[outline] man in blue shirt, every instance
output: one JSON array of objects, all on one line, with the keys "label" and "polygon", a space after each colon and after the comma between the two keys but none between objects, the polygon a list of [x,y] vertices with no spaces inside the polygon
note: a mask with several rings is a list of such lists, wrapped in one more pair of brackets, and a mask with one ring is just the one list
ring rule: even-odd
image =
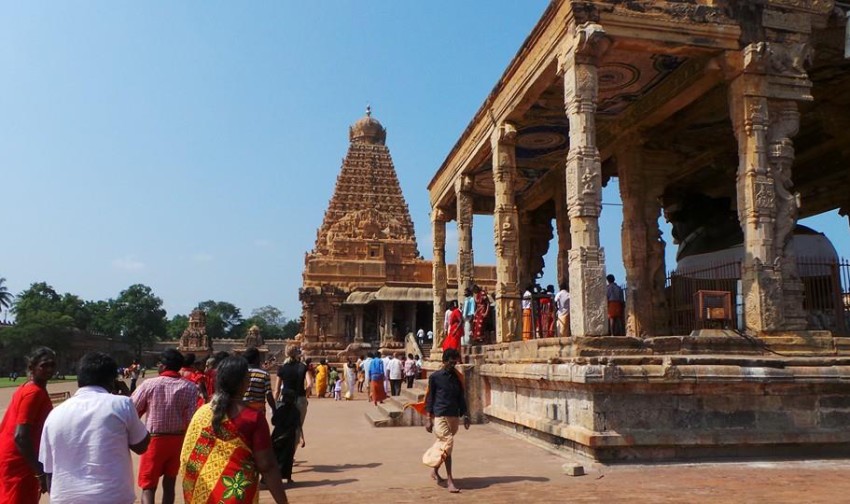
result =
[{"label": "man in blue shirt", "polygon": [[452,493],[461,492],[454,484],[452,473],[452,460],[453,436],[457,433],[461,417],[465,429],[469,429],[470,423],[465,396],[463,377],[456,368],[461,356],[457,350],[451,348],[444,351],[442,355],[442,368],[431,375],[428,381],[428,388],[425,400],[425,410],[428,416],[426,431],[433,432],[437,439],[434,444],[423,456],[423,463],[433,468],[431,476],[438,484],[444,482],[438,472],[441,465],[445,463],[447,476],[446,481],[448,490]]}]

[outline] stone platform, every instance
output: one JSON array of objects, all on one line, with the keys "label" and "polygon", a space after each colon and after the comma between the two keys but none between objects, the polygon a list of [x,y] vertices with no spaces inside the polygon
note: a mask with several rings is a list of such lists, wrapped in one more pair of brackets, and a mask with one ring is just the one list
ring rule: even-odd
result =
[{"label": "stone platform", "polygon": [[749,456],[850,455],[850,355],[843,341],[826,333],[780,334],[759,339],[730,335],[702,335],[641,339],[621,337],[545,339],[472,348],[465,369],[474,419],[491,423],[549,446],[600,460],[660,460]]}]

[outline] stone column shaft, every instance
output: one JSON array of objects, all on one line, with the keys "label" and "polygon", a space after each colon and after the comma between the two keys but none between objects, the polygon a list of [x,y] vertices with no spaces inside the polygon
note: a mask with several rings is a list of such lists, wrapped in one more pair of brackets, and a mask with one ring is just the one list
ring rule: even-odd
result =
[{"label": "stone column shaft", "polygon": [[433,334],[432,351],[438,350],[445,336],[444,331],[444,319],[446,307],[447,273],[445,254],[446,228],[447,215],[439,208],[432,208],[431,219],[433,242],[432,278],[433,306]]},{"label": "stone column shaft", "polygon": [[458,251],[457,274],[458,291],[457,293],[458,303],[462,304],[464,290],[472,287],[474,280],[474,257],[472,243],[473,209],[472,204],[472,177],[462,174],[457,181],[455,186],[457,205],[457,217]]},{"label": "stone column shaft", "polygon": [[[802,284],[797,274],[791,241],[798,214],[798,196],[792,193],[791,169],[794,153],[792,139],[799,127],[799,113],[795,102],[786,98],[794,95],[795,89],[784,89],[771,84],[777,82],[769,71],[776,71],[776,62],[771,60],[773,55],[792,50],[772,43],[757,43],[744,48],[744,72],[731,83],[729,96],[730,114],[738,142],[739,164],[737,175],[737,206],[739,221],[744,233],[744,260],[742,266],[742,279],[745,313],[745,328],[754,333],[805,329],[806,322],[802,307]],[[794,77],[783,75],[778,78],[787,82],[794,82]],[[806,79],[799,88],[806,89]],[[805,71],[796,77],[803,80]],[[782,95],[780,100],[773,95]]]},{"label": "stone column shaft", "polygon": [[621,239],[628,291],[626,299],[626,335],[640,337],[667,334],[669,325],[666,308],[665,289],[666,275],[664,255],[665,246],[658,224],[661,208],[660,196],[664,185],[653,170],[657,168],[646,159],[639,143],[635,141],[623,145],[616,154],[619,185],[623,207],[623,219]]},{"label": "stone column shaft", "polygon": [[519,289],[517,273],[518,231],[518,218],[514,192],[516,172],[515,144],[516,130],[513,125],[503,124],[494,131],[491,140],[493,172],[495,190],[494,237],[497,275],[495,297],[496,321],[496,342],[509,342],[518,338],[517,331],[520,313],[519,304]]},{"label": "stone column shaft", "polygon": [[571,247],[570,221],[568,213],[565,185],[566,186],[565,180],[561,176],[558,188],[555,193],[556,224],[556,228],[558,243],[557,268],[557,275],[558,287],[562,284],[569,286],[569,251]]},{"label": "stone column shaft", "polygon": [[355,306],[355,334],[354,338],[355,342],[362,342],[363,340],[364,307],[362,306]]},{"label": "stone column shaft", "polygon": [[383,310],[383,323],[382,338],[381,342],[382,346],[389,342],[393,341],[392,327],[394,311],[394,303],[391,301],[384,301],[382,306]]},{"label": "stone column shaft", "polygon": [[586,23],[576,28],[574,44],[560,59],[559,65],[564,77],[564,91],[565,107],[569,122],[570,149],[566,161],[566,186],[568,214],[570,219],[571,247],[569,254],[569,276],[571,299],[570,321],[572,334],[578,336],[606,335],[607,331],[607,312],[605,292],[605,271],[604,252],[600,245],[598,219],[601,212],[601,163],[596,141],[595,117],[598,86],[597,61],[609,44],[601,25]]}]

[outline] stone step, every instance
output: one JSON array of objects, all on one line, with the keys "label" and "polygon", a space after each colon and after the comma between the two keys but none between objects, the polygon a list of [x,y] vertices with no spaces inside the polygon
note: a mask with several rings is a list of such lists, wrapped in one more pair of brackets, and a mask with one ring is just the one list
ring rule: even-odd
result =
[{"label": "stone step", "polygon": [[418,402],[424,400],[425,392],[425,388],[419,388],[416,387],[408,389],[403,387],[400,397],[403,401],[407,403]]},{"label": "stone step", "polygon": [[377,409],[384,415],[392,419],[396,419],[402,416],[403,405],[401,404],[393,398],[387,398],[384,402],[377,405]]},{"label": "stone step", "polygon": [[391,426],[392,421],[393,420],[376,409],[374,410],[367,411],[364,415],[368,422],[374,427],[386,427]]}]

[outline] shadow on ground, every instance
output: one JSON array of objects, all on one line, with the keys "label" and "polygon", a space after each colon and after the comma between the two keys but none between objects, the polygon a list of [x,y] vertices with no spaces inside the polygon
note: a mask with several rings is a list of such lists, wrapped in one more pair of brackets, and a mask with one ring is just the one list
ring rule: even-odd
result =
[{"label": "shadow on ground", "polygon": [[373,462],[375,463],[361,464],[349,464],[327,465],[313,465],[305,464],[297,466],[301,469],[299,472],[335,473],[337,473],[354,469],[368,469],[375,468],[383,464],[375,462]]},{"label": "shadow on ground", "polygon": [[529,482],[549,482],[551,479],[544,477],[518,476],[488,476],[486,477],[475,477],[455,478],[455,484],[462,489],[482,489],[497,485],[528,481]]},{"label": "shadow on ground", "polygon": [[290,485],[286,486],[286,489],[299,488],[324,487],[334,487],[354,483],[360,480],[352,477],[347,479],[342,479],[336,480],[326,479],[315,481],[294,482]]}]

